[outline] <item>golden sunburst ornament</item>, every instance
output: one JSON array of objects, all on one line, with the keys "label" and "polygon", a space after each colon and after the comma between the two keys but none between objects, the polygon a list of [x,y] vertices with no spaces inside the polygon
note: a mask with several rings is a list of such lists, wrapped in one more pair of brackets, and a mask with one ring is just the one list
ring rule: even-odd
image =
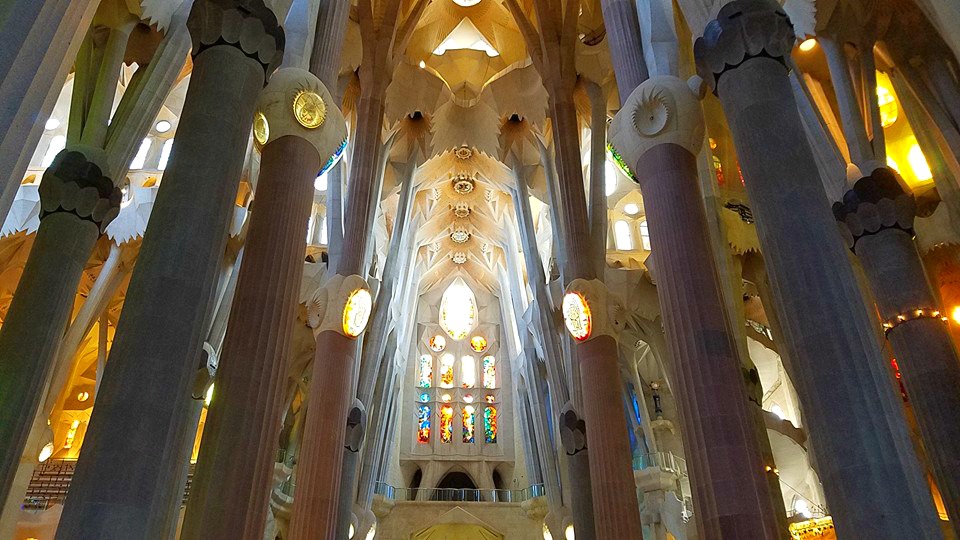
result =
[{"label": "golden sunburst ornament", "polygon": [[265,145],[269,137],[269,127],[268,122],[264,114],[258,111],[255,115],[253,125],[253,131],[255,142],[261,147]]},{"label": "golden sunburst ornament", "polygon": [[310,90],[301,90],[296,95],[293,102],[293,111],[296,119],[302,126],[308,129],[316,129],[323,125],[326,119],[327,109],[323,98],[315,92]]}]

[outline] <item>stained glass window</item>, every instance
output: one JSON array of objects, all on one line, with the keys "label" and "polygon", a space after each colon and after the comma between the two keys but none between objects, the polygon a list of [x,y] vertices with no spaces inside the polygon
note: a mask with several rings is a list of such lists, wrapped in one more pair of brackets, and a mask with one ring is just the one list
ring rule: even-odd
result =
[{"label": "stained glass window", "polygon": [[487,340],[482,336],[473,336],[470,341],[470,345],[473,350],[478,353],[483,352],[487,347]]},{"label": "stained glass window", "polygon": [[430,338],[429,342],[429,346],[431,350],[435,352],[439,352],[443,351],[446,345],[445,338],[441,335],[438,334]]},{"label": "stained glass window", "polygon": [[429,443],[431,426],[431,416],[430,407],[427,405],[420,405],[418,408],[418,443]]},{"label": "stained glass window", "polygon": [[440,410],[440,432],[441,442],[446,443],[451,443],[452,437],[453,407],[450,405],[443,405]]},{"label": "stained glass window", "polygon": [[496,362],[494,357],[489,355],[484,357],[482,361],[483,371],[483,382],[484,388],[492,389],[496,387]]},{"label": "stained glass window", "polygon": [[422,355],[419,360],[418,370],[419,374],[418,379],[418,386],[422,388],[429,388],[432,384],[432,357],[429,355]]},{"label": "stained glass window", "polygon": [[651,251],[651,243],[650,239],[649,228],[646,220],[642,220],[639,226],[641,239],[641,243],[644,250]]},{"label": "stained glass window", "polygon": [[475,400],[472,394],[465,394],[463,397],[463,401],[466,403],[471,403]]},{"label": "stained glass window", "polygon": [[439,323],[449,336],[458,341],[464,339],[476,324],[477,310],[474,294],[462,279],[458,278],[447,288],[443,295],[440,306],[440,316]]},{"label": "stained glass window", "polygon": [[462,416],[463,430],[462,441],[465,443],[475,443],[475,410],[473,406],[468,405],[463,408]]},{"label": "stained glass window", "polygon": [[440,362],[440,382],[439,386],[445,388],[452,388],[454,381],[454,359],[453,355],[448,353],[442,356]]},{"label": "stained glass window", "polygon": [[484,420],[485,442],[493,444],[497,442],[497,409],[493,406],[487,406],[484,410]]},{"label": "stained glass window", "polygon": [[430,401],[430,397],[429,393],[425,392],[424,392],[420,394],[419,398],[421,402],[425,403]]},{"label": "stained glass window", "polygon": [[476,386],[476,362],[474,357],[470,356],[464,356],[461,360],[461,380],[463,388],[471,388]]},{"label": "stained glass window", "polygon": [[494,395],[491,395],[489,394],[485,396],[485,401],[488,403],[495,403],[496,399]]}]

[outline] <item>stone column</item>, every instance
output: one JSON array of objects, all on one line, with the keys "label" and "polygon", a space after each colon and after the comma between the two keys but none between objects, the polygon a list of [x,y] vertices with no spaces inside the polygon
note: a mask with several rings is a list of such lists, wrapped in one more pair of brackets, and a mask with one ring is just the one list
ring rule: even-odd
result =
[{"label": "stone column", "polygon": [[57,535],[59,539],[90,538],[160,539],[182,500],[177,488],[180,472],[189,457],[183,442],[190,432],[191,389],[211,306],[258,93],[282,57],[283,34],[273,13],[259,0],[196,0],[187,23],[193,38],[194,67],[172,153],[126,297],[125,304]]},{"label": "stone column", "polygon": [[0,332],[0,465],[0,501],[5,501],[43,396],[61,339],[72,311],[77,288],[86,263],[100,234],[119,211],[120,192],[104,174],[107,159],[101,150],[76,146],[61,152],[44,174],[40,186],[41,208],[40,225],[16,292]]},{"label": "stone column", "polygon": [[247,240],[216,379],[216,399],[210,404],[191,494],[181,538],[213,538],[262,539],[282,413],[283,389],[287,379],[287,362],[294,323],[306,244],[305,231],[311,208],[316,174],[341,145],[346,133],[343,118],[323,84],[308,71],[286,67],[276,72],[260,96],[256,118],[263,117],[269,136],[262,150],[260,174],[250,220]]},{"label": "stone column", "polygon": [[896,356],[903,382],[914,410],[921,436],[954,531],[960,534],[960,360],[952,340],[946,314],[941,315],[936,297],[931,289],[913,238],[915,203],[913,196],[905,192],[892,172],[881,167],[857,182],[840,203],[834,205],[834,214],[850,235],[854,251],[860,259],[874,295],[885,332]]},{"label": "stone column", "polygon": [[645,199],[652,247],[656,256],[658,293],[666,338],[674,361],[673,380],[685,405],[680,408],[685,451],[691,467],[698,528],[701,538],[782,538],[785,531],[780,531],[748,402],[734,335],[731,331],[710,239],[706,215],[700,191],[696,159],[704,140],[704,125],[698,95],[702,90],[702,81],[695,77],[688,85],[676,77],[658,76],[646,81],[635,90],[610,126],[612,143],[637,176]]},{"label": "stone column", "polygon": [[601,0],[603,18],[607,32],[607,40],[619,92],[620,102],[622,106],[631,94],[649,75],[645,61],[640,29],[640,25],[635,0]]},{"label": "stone column", "polygon": [[[890,384],[883,384],[885,365],[855,277],[829,209],[812,152],[805,137],[785,65],[795,39],[787,16],[774,0],[736,0],[724,6],[694,45],[699,72],[718,94],[733,135],[753,209],[779,318],[794,339],[785,343],[795,368],[790,378],[800,381],[807,426],[818,452],[821,477],[839,535],[876,538],[941,538],[929,493],[925,488],[919,464],[911,448],[904,419]],[[896,508],[897,512],[877,513],[877,508]]]}]

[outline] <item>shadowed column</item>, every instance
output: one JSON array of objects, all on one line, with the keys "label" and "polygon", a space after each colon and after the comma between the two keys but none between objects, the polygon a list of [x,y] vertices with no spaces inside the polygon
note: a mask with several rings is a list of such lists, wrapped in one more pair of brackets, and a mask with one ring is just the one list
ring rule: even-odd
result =
[{"label": "shadowed column", "polygon": [[196,0],[187,23],[193,38],[194,66],[170,160],[156,200],[125,303],[57,536],[61,539],[114,538],[152,540],[162,537],[171,520],[175,520],[182,496],[177,488],[188,454],[190,393],[212,302],[212,295],[223,253],[257,96],[282,55],[283,35],[272,12],[259,0]]}]

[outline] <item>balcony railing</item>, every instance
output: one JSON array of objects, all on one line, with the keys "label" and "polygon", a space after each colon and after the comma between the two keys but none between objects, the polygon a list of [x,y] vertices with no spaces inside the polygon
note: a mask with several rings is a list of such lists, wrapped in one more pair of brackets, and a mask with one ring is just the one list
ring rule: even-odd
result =
[{"label": "balcony railing", "polygon": [[655,452],[653,453],[633,455],[633,470],[641,470],[653,467],[659,467],[662,471],[673,473],[679,478],[684,478],[688,476],[687,467],[685,460],[669,452]]},{"label": "balcony railing", "polygon": [[388,499],[400,501],[415,501],[470,502],[519,503],[535,497],[543,496],[545,492],[543,484],[536,484],[523,489],[512,490],[504,489],[439,488],[398,488],[382,482],[377,482],[375,489],[376,493]]}]

